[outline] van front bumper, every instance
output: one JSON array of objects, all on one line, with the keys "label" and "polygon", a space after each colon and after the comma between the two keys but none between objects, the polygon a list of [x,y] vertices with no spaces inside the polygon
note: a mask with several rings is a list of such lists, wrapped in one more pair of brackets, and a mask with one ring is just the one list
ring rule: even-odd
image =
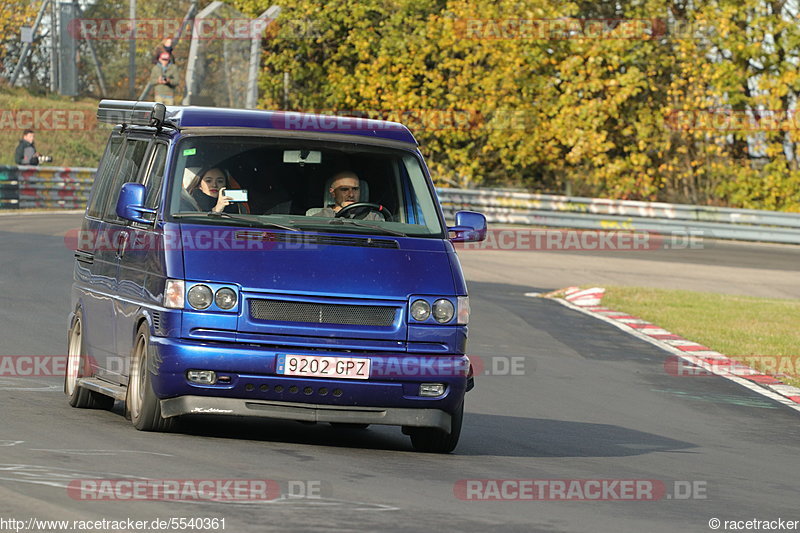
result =
[{"label": "van front bumper", "polygon": [[[337,351],[322,352],[291,349],[288,353],[370,358],[374,368],[384,370],[366,379],[341,379],[284,375],[276,373],[276,360],[279,354],[288,352],[270,347],[229,343],[206,342],[162,337],[151,337],[151,381],[155,395],[161,401],[162,415],[168,417],[183,415],[221,415],[288,419],[315,422],[332,422],[442,428],[449,432],[451,413],[457,412],[463,402],[467,387],[468,358],[464,355],[432,355],[401,353],[381,353],[359,354]],[[226,379],[213,384],[200,384],[188,381],[187,370],[209,370]],[[445,391],[441,396],[429,397],[420,395],[421,383],[439,383],[445,385]]]},{"label": "van front bumper", "polygon": [[342,406],[235,399],[237,398],[217,398],[201,396],[182,396],[180,397],[161,400],[161,414],[166,418],[183,415],[211,415],[257,417],[294,420],[308,422],[330,422],[419,427],[434,427],[450,433],[451,428],[451,415],[439,409],[394,408],[374,407]]}]

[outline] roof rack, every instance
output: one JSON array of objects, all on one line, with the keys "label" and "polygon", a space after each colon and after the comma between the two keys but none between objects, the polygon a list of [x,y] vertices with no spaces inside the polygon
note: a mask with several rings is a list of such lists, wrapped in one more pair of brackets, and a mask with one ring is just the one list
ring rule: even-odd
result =
[{"label": "roof rack", "polygon": [[105,99],[100,102],[97,112],[97,121],[105,123],[144,126],[149,126],[159,128],[165,125],[166,108],[164,104],[156,102],[149,102],[118,100],[109,100]]}]

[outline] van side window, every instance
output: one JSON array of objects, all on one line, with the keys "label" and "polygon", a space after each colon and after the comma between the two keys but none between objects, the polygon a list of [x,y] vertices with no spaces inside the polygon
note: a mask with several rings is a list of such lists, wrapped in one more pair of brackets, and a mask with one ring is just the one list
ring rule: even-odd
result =
[{"label": "van side window", "polygon": [[153,146],[147,172],[143,175],[143,179],[142,183],[147,187],[147,195],[145,203],[145,207],[153,209],[157,209],[159,205],[164,174],[167,150],[167,145],[162,143],[156,143]]},{"label": "van side window", "polygon": [[95,180],[95,186],[90,201],[87,215],[91,217],[99,218],[103,215],[103,210],[109,191],[110,184],[113,179],[114,173],[121,154],[121,150],[123,146],[123,138],[119,135],[112,135],[109,141],[100,167],[97,172]]},{"label": "van side window", "polygon": [[129,139],[126,140],[124,153],[119,163],[119,167],[113,180],[111,180],[111,193],[106,203],[105,210],[104,219],[113,222],[124,222],[116,214],[116,204],[120,190],[123,184],[136,181],[148,146],[149,140]]}]

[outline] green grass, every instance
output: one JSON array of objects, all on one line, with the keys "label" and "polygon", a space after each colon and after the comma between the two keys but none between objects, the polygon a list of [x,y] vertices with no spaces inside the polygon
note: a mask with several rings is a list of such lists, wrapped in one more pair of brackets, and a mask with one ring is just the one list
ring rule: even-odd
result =
[{"label": "green grass", "polygon": [[[43,164],[49,166],[96,167],[105,147],[111,127],[103,124],[99,125],[92,118],[96,113],[98,101],[93,99],[83,99],[75,101],[69,97],[55,96],[32,96],[26,90],[17,88],[11,89],[6,86],[0,86],[0,113],[17,112],[21,110],[56,110],[83,111],[88,118],[85,123],[90,128],[77,130],[31,128],[36,131],[35,145],[39,153],[53,156],[54,162]],[[0,129],[0,165],[14,165],[14,151],[22,134],[22,130],[4,128]]]},{"label": "green grass", "polygon": [[611,309],[625,312],[653,323],[683,337],[699,343],[760,370],[780,377],[784,382],[800,387],[800,300],[770,299],[676,290],[622,287],[607,287],[601,304]]}]

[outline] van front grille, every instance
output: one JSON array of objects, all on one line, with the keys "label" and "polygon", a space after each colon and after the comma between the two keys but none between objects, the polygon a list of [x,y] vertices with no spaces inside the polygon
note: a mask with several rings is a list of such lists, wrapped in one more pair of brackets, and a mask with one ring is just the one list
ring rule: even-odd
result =
[{"label": "van front grille", "polygon": [[267,321],[280,321],[329,324],[376,326],[391,326],[395,320],[396,308],[384,306],[334,304],[324,304],[288,301],[257,299],[251,299],[249,302],[250,314],[253,319]]}]

